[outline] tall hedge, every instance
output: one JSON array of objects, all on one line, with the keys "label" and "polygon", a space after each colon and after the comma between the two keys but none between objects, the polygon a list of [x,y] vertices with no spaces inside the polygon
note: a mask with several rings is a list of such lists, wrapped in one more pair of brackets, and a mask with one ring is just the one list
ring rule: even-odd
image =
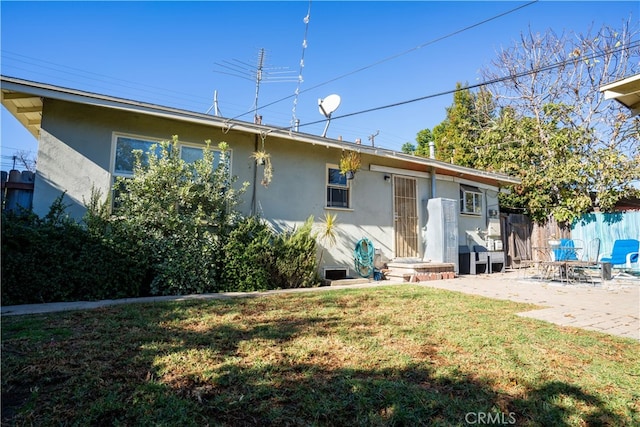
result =
[{"label": "tall hedge", "polygon": [[248,187],[246,183],[236,190],[228,169],[228,149],[225,143],[220,144],[220,162],[215,166],[213,151],[207,143],[203,159],[190,164],[181,159],[178,138],[163,142],[146,153],[137,152],[133,178],[117,179],[114,203],[94,191],[81,225],[67,217],[62,194],[44,219],[31,214],[18,216],[4,215],[2,224],[2,304],[101,299],[150,295],[175,295],[227,291],[249,291],[310,286],[316,285],[316,243],[311,231],[312,217],[300,228],[277,233],[261,220],[253,217],[242,219],[236,209],[240,195]]},{"label": "tall hedge", "polygon": [[82,300],[92,300],[140,296],[146,269],[126,254],[119,252],[99,237],[90,235],[81,225],[66,216],[62,194],[53,204],[48,215],[42,219],[31,213],[18,214],[2,213],[1,273],[2,305]]}]

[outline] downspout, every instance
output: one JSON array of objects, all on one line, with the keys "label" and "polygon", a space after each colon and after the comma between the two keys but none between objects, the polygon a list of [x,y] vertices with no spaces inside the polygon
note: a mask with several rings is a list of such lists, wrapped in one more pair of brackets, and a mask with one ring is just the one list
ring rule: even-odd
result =
[{"label": "downspout", "polygon": [[[436,169],[434,165],[431,169],[431,198],[435,198],[436,196]],[[434,159],[435,161],[435,142],[430,140],[429,145],[429,155],[430,159]]]},{"label": "downspout", "polygon": [[[257,171],[257,162],[253,160],[253,182],[252,187],[251,210],[251,215],[254,216],[256,215],[256,193]],[[258,150],[259,143],[257,134],[255,134],[254,139],[255,139],[254,148],[254,152],[257,152]]]}]

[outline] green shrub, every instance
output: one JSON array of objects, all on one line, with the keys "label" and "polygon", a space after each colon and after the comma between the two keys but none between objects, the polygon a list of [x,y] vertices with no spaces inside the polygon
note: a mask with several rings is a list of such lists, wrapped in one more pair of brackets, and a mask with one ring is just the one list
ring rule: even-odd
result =
[{"label": "green shrub", "polygon": [[52,205],[49,213],[42,219],[31,213],[20,215],[2,214],[2,304],[13,304],[161,295],[174,295],[226,291],[249,291],[312,286],[317,283],[316,243],[311,231],[312,217],[300,228],[279,233],[274,232],[266,223],[255,217],[240,219],[235,208],[248,183],[235,190],[228,172],[227,146],[221,142],[222,153],[218,166],[214,167],[213,151],[206,147],[203,160],[188,163],[180,158],[178,140],[176,136],[172,141],[160,142],[158,155],[154,146],[143,165],[141,153],[137,152],[133,178],[118,179],[113,213],[110,200],[93,190],[82,225],[69,218],[61,195]]},{"label": "green shrub", "polygon": [[312,222],[311,218],[300,228],[278,234],[272,230],[266,222],[256,217],[250,217],[241,222],[230,234],[223,250],[224,258],[224,265],[222,275],[222,280],[227,291],[256,291],[314,286],[317,282],[316,242],[311,233]]},{"label": "green shrub", "polygon": [[223,248],[223,255],[224,261],[222,269],[222,282],[224,286],[224,291],[259,291],[271,289],[276,287],[272,278],[272,273],[275,269],[276,254],[274,246],[275,236],[267,224],[256,217],[249,217],[240,222],[229,235],[226,243]]},{"label": "green shrub", "polygon": [[127,255],[114,250],[101,239],[88,233],[86,229],[66,215],[62,194],[52,205],[48,214],[43,219],[30,212],[20,214],[2,213],[2,267],[2,304],[6,305],[60,301],[89,300],[139,296],[144,271]]},{"label": "green shrub", "polygon": [[291,231],[284,232],[278,236],[276,248],[277,249],[276,260],[276,272],[275,281],[278,288],[289,288],[310,287],[318,284],[317,272],[316,241],[312,233],[313,217],[310,217],[302,226]]},{"label": "green shrub", "polygon": [[239,195],[245,191],[247,183],[237,189],[233,189],[234,178],[229,175],[228,148],[226,143],[220,143],[221,154],[219,164],[215,165],[214,151],[207,146],[203,151],[203,158],[190,164],[181,158],[178,136],[174,136],[173,141],[165,141],[152,148],[143,163],[141,152],[137,152],[133,178],[118,179],[119,194],[115,201],[114,214],[106,221],[112,228],[114,236],[123,245],[133,245],[138,252],[146,254],[151,276],[150,293],[156,295],[176,295],[194,293],[215,292],[221,289],[219,281],[219,260],[222,243],[234,224],[238,215],[235,208],[239,202]]}]

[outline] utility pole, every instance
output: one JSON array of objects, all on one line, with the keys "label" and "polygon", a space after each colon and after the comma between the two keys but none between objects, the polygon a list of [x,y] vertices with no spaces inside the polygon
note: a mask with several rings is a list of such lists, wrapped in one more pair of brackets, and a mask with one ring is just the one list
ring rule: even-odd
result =
[{"label": "utility pole", "polygon": [[375,137],[379,135],[379,130],[377,130],[375,134],[369,135],[368,139],[371,141],[371,145],[372,147],[375,146],[374,141]]}]

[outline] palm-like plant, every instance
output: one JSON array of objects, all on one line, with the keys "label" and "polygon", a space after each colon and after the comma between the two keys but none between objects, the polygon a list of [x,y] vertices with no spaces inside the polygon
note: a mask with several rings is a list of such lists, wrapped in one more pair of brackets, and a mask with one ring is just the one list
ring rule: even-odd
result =
[{"label": "palm-like plant", "polygon": [[331,247],[335,246],[337,239],[337,214],[325,213],[324,217],[321,221],[322,226],[316,237],[322,244],[322,248],[319,259],[318,266],[322,263],[325,245],[325,243],[327,247]]}]

